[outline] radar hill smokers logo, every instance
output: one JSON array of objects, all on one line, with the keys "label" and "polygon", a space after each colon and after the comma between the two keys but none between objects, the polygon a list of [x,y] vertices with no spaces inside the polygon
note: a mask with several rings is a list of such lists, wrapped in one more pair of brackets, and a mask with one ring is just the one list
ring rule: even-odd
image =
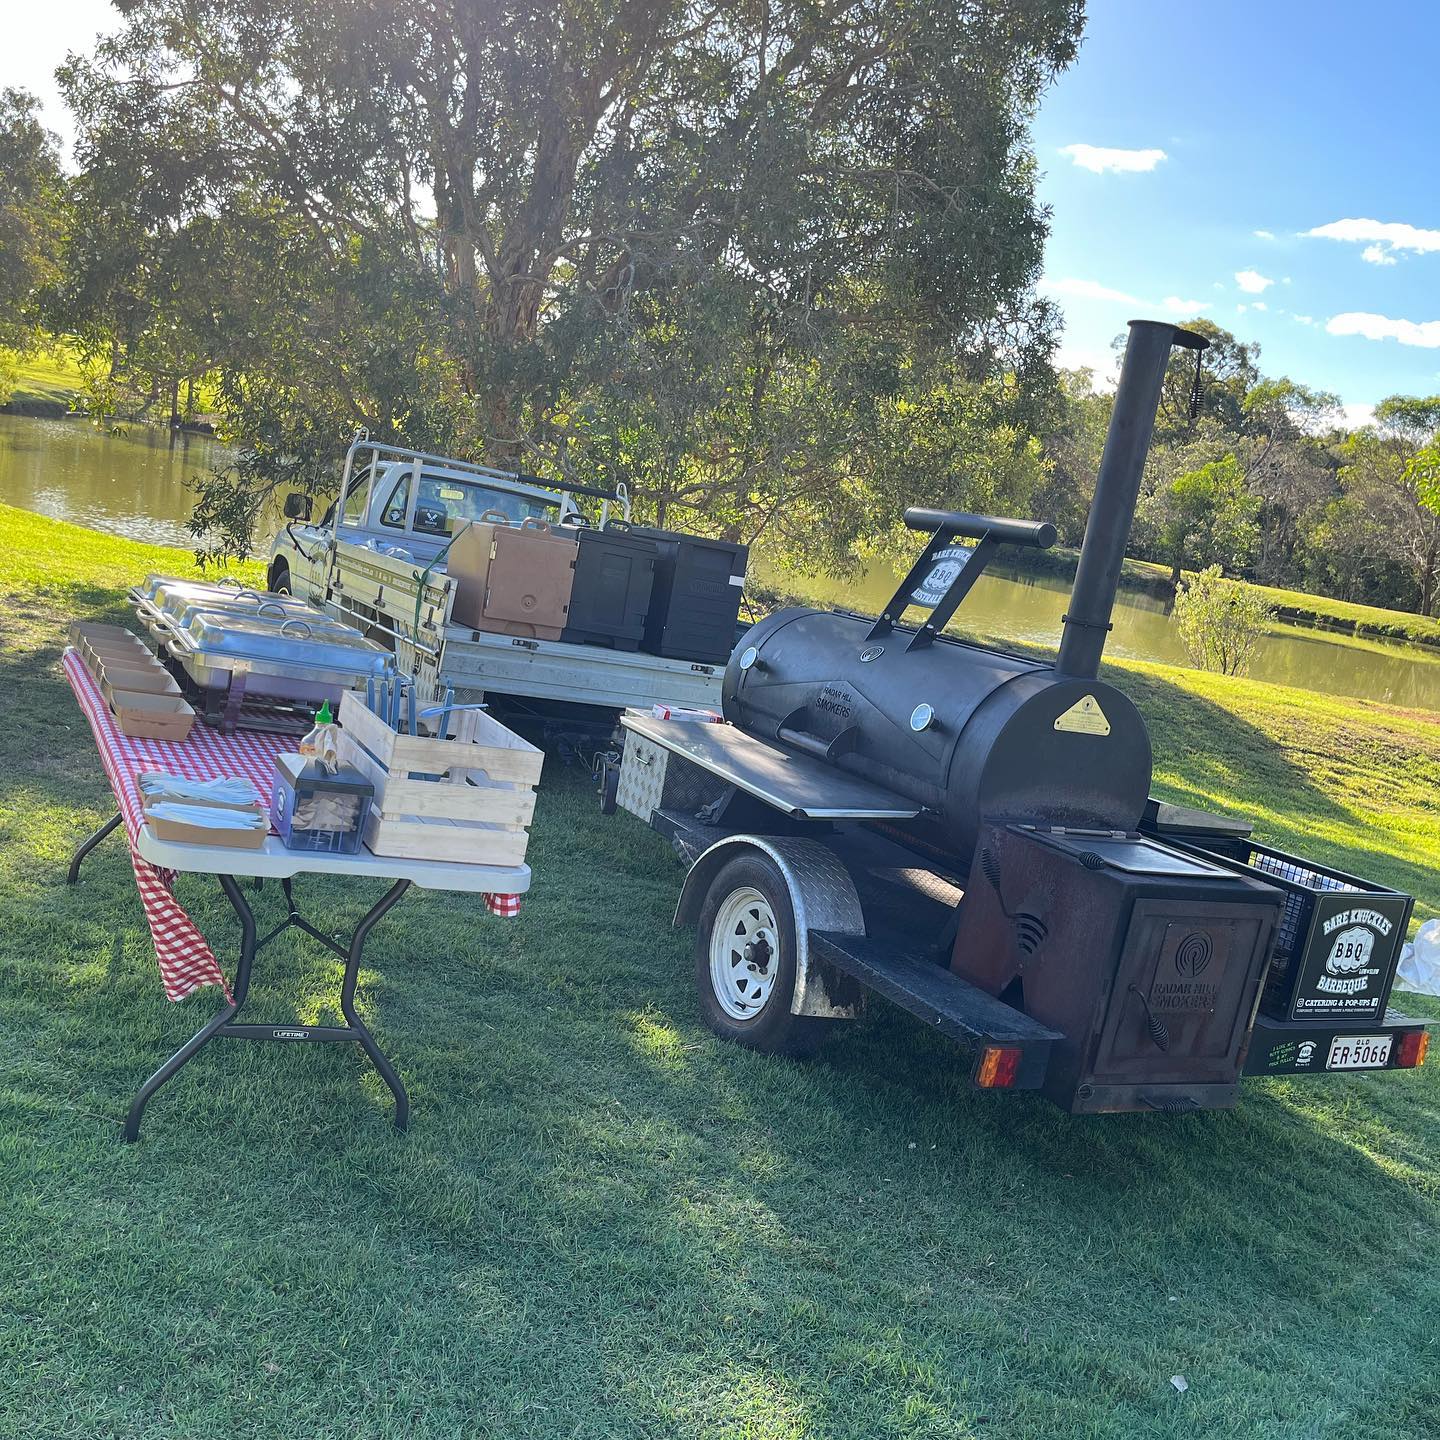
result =
[{"label": "radar hill smokers logo", "polygon": [[1210,934],[1204,931],[1191,931],[1183,936],[1176,945],[1171,957],[1174,979],[1161,979],[1159,970],[1150,988],[1149,1002],[1152,1009],[1159,1011],[1213,1011],[1219,988],[1216,975],[1204,980],[1214,958],[1214,942]]},{"label": "radar hill smokers logo", "polygon": [[1315,982],[1316,991],[1335,996],[1354,996],[1364,993],[1381,970],[1372,963],[1376,939],[1388,937],[1394,927],[1390,918],[1372,909],[1357,908],[1339,911],[1324,922],[1323,932],[1326,937],[1334,937],[1324,963],[1324,973]]}]

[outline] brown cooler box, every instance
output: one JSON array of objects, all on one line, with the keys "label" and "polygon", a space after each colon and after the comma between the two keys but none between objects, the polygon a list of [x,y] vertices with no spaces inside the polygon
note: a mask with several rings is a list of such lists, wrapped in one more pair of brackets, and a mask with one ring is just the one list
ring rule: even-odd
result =
[{"label": "brown cooler box", "polygon": [[528,517],[518,526],[485,519],[467,526],[451,543],[446,558],[447,571],[457,584],[451,619],[473,629],[536,639],[559,639],[567,621],[574,579],[577,544],[573,537],[558,534],[542,521]]}]

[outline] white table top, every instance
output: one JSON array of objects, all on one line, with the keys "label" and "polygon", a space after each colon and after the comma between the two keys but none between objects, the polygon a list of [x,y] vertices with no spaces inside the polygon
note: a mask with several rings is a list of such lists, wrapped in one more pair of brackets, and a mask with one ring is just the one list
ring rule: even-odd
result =
[{"label": "white table top", "polygon": [[156,866],[181,872],[284,879],[300,874],[329,874],[409,881],[423,889],[522,895],[530,888],[531,872],[529,865],[495,866],[376,856],[363,847],[353,855],[329,854],[287,849],[279,838],[271,834],[260,849],[172,843],[157,839],[148,823],[140,829],[136,846],[141,858]]}]

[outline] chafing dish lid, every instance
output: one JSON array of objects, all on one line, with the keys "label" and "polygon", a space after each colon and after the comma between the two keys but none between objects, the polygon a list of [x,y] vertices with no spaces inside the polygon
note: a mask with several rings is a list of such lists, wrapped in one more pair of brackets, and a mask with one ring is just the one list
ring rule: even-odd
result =
[{"label": "chafing dish lid", "polygon": [[380,675],[390,670],[392,654],[354,629],[320,617],[312,621],[298,617],[254,616],[204,610],[194,612],[180,634],[184,648],[222,668],[226,659],[247,659],[294,667],[297,673],[318,670],[337,670],[358,675]]}]

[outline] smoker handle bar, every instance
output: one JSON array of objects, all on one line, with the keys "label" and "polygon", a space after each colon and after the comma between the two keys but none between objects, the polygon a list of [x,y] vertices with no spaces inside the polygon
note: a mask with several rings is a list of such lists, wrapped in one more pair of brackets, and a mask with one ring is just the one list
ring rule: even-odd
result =
[{"label": "smoker handle bar", "polygon": [[972,514],[967,512],[951,512],[919,507],[909,507],[904,513],[905,524],[913,530],[931,532],[941,531],[978,540],[988,536],[997,542],[1038,549],[1048,549],[1056,542],[1057,534],[1055,526],[1049,522],[1037,522]]}]

